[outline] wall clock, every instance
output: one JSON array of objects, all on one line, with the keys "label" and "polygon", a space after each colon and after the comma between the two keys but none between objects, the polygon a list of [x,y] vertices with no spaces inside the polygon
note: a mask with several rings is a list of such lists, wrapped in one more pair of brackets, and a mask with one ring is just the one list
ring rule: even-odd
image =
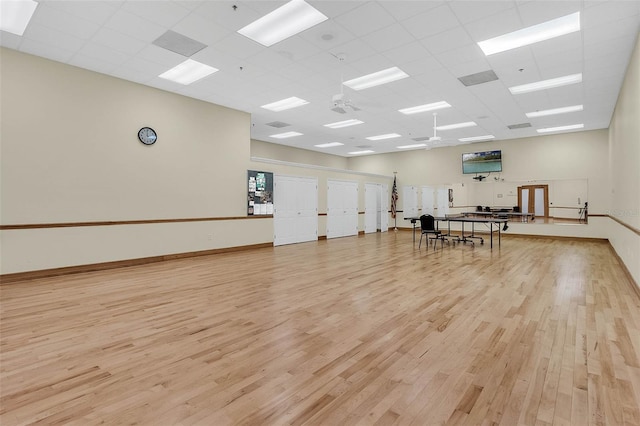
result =
[{"label": "wall clock", "polygon": [[138,137],[141,142],[146,145],[153,145],[157,140],[157,135],[155,131],[151,128],[149,127],[144,127],[140,129],[138,133]]}]

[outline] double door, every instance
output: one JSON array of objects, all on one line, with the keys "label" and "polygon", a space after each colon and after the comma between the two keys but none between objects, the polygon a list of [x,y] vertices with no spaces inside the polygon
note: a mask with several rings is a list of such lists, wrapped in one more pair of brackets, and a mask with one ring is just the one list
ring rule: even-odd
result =
[{"label": "double door", "polygon": [[333,238],[356,235],[358,234],[358,183],[351,181],[328,180],[327,199],[327,238]]},{"label": "double door", "polygon": [[389,210],[388,204],[389,200],[388,185],[383,184],[365,183],[365,214],[364,233],[374,233],[378,231],[385,232],[388,230]]},{"label": "double door", "polygon": [[518,187],[518,206],[520,207],[520,211],[524,213],[531,213],[538,217],[549,217],[548,186],[549,185],[526,185],[524,186]]},{"label": "double door", "polygon": [[318,199],[317,178],[312,178],[276,175],[274,179],[274,246],[310,241],[316,241],[318,237]]}]

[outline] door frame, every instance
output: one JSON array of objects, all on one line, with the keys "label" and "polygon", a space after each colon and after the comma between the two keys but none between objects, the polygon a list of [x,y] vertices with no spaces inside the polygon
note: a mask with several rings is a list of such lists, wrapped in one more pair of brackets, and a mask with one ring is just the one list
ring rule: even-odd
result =
[{"label": "door frame", "polygon": [[522,212],[523,213],[535,213],[535,189],[543,189],[544,195],[543,194],[544,200],[544,217],[549,217],[549,213],[548,188],[549,184],[537,184],[533,185],[524,185],[518,187],[518,206],[520,209],[522,211],[522,189],[529,189],[528,198],[528,204],[529,212]]}]

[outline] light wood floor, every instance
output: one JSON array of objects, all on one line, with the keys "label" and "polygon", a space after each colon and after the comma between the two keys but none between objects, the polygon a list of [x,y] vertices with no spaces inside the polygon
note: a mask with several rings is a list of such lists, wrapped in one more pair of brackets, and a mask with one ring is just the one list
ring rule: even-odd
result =
[{"label": "light wood floor", "polygon": [[606,242],[504,237],[501,249],[481,245],[420,249],[412,246],[410,231],[370,235],[180,260],[114,270],[8,284],[1,286],[0,424],[4,426],[28,424],[265,425],[404,425],[463,424],[541,425],[640,424],[640,301]]}]

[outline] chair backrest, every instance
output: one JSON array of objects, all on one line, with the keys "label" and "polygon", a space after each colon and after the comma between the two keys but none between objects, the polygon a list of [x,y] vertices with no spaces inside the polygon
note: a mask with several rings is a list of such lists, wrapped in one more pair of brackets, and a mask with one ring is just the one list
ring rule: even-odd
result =
[{"label": "chair backrest", "polygon": [[476,207],[476,211],[478,212],[482,212],[483,211],[483,207],[479,205]]},{"label": "chair backrest", "polygon": [[488,206],[485,207],[485,212],[491,212],[491,208]]},{"label": "chair backrest", "polygon": [[434,231],[435,229],[435,220],[433,216],[431,215],[423,215],[420,217],[421,229],[423,231]]}]

